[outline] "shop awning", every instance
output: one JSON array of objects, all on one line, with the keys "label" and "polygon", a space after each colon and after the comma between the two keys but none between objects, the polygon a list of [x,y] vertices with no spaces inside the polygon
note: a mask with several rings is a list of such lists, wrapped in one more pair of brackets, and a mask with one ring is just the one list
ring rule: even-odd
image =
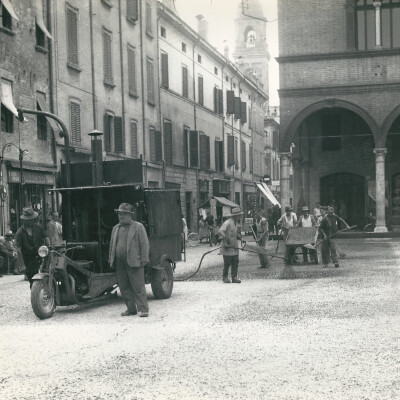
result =
[{"label": "shop awning", "polygon": [[16,106],[14,105],[12,93],[12,83],[3,79],[1,81],[1,103],[11,112],[17,117],[18,117],[18,112]]},{"label": "shop awning", "polygon": [[280,206],[280,204],[273,194],[269,188],[266,183],[262,182],[263,183],[256,183],[256,184],[259,189],[270,202],[274,205],[276,205],[276,204]]},{"label": "shop awning", "polygon": [[201,205],[200,206],[199,208],[201,208],[205,209],[210,208],[210,199],[215,199],[221,205],[232,207],[240,207],[239,205],[223,197],[212,196],[211,198]]},{"label": "shop awning", "polygon": [[[44,112],[49,112],[46,101],[45,96],[43,93],[37,92],[37,101],[39,105],[40,110]],[[61,130],[56,121],[52,118],[46,116],[47,121],[55,132]]]},{"label": "shop awning", "polygon": [[43,17],[43,5],[42,0],[35,0],[35,5],[36,13],[35,18],[36,16],[36,22],[39,27],[42,31],[49,39],[53,40],[53,38],[52,36],[47,29],[44,22]]},{"label": "shop awning", "polygon": [[19,19],[14,10],[9,0],[1,0],[1,2],[3,5],[7,10],[11,16],[13,18],[18,21],[19,21]]}]

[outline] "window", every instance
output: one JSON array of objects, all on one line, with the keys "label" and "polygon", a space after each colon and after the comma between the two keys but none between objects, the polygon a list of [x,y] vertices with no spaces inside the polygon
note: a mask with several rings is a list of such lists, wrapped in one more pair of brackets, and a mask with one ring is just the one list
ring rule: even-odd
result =
[{"label": "window", "polygon": [[104,83],[110,85],[114,85],[113,80],[112,57],[112,33],[104,29],[103,30],[103,74]]},{"label": "window", "polygon": [[136,69],[136,57],[135,50],[133,47],[128,45],[128,78],[129,90],[129,94],[133,96],[137,96],[137,90]]},{"label": "window", "polygon": [[40,28],[36,22],[35,28],[36,26],[36,45],[43,48],[45,47],[45,35],[43,31]]},{"label": "window", "polygon": [[203,78],[202,76],[198,76],[198,103],[203,106],[204,105],[204,101],[203,84]]},{"label": "window", "polygon": [[0,94],[1,100],[2,98],[1,105],[1,131],[9,133],[13,133],[13,120],[14,116],[17,116],[17,110],[14,104],[13,99],[12,86],[12,82],[1,78],[0,84],[1,82],[0,90],[1,88]]},{"label": "window", "polygon": [[182,68],[182,96],[188,98],[188,69],[187,67],[183,65]]},{"label": "window", "polygon": [[198,153],[199,148],[198,145],[198,132],[196,131],[190,131],[189,134],[189,145],[190,165],[192,167],[197,167],[199,166]]},{"label": "window", "polygon": [[114,128],[114,115],[108,112],[106,112],[103,117],[104,121],[104,147],[105,151],[110,152],[112,151],[112,140]]},{"label": "window", "polygon": [[[357,48],[360,50],[364,50],[375,49],[376,45],[376,11],[372,0],[358,0],[355,7],[357,26]],[[382,47],[385,48],[396,48],[400,47],[400,2],[397,0],[383,0],[381,6],[381,25]]]},{"label": "window", "polygon": [[253,146],[251,145],[249,145],[249,167],[250,173],[253,173]]},{"label": "window", "polygon": [[12,30],[12,18],[11,13],[7,10],[6,6],[2,3],[1,3],[0,7],[2,22],[2,27],[6,28],[7,29]]},{"label": "window", "polygon": [[119,117],[115,116],[114,119],[114,149],[115,153],[124,153],[124,139],[123,134],[122,117]]},{"label": "window", "polygon": [[324,115],[321,117],[322,137],[323,135],[322,142],[322,151],[341,151],[341,123],[339,115]]},{"label": "window", "polygon": [[138,135],[137,128],[137,122],[133,120],[130,124],[131,142],[131,156],[134,158],[138,158],[138,138],[137,133]]},{"label": "window", "polygon": [[182,42],[182,51],[186,53],[187,49],[186,43]]},{"label": "window", "polygon": [[[47,140],[47,120],[45,116],[41,115],[37,115],[37,138],[40,140]],[[42,111],[39,103],[37,100],[37,110]],[[44,97],[44,94],[42,94],[40,95]]]},{"label": "window", "polygon": [[217,88],[218,87],[214,87],[214,112],[220,115],[224,114],[223,113],[223,94],[222,90]]},{"label": "window", "polygon": [[165,28],[161,26],[160,29],[160,33],[161,37],[166,38],[166,30]]},{"label": "window", "polygon": [[67,21],[67,65],[71,67],[78,67],[79,63],[78,52],[78,10],[77,10],[69,5],[68,4],[66,9]]},{"label": "window", "polygon": [[198,54],[197,60],[198,58],[198,63],[201,63],[202,62],[202,58],[200,54]]},{"label": "window", "polygon": [[146,32],[151,35],[153,31],[152,22],[152,11],[151,4],[148,2],[146,2]]},{"label": "window", "polygon": [[224,170],[224,154],[223,141],[215,139],[215,170],[218,172],[223,172]]},{"label": "window", "polygon": [[164,120],[164,142],[165,158],[165,162],[170,165],[174,164],[173,163],[173,143],[172,126],[172,122],[168,120]]},{"label": "window", "polygon": [[241,163],[242,171],[245,171],[246,169],[246,145],[244,141],[242,139],[241,141]]},{"label": "window", "polygon": [[184,159],[184,164],[185,166],[189,166],[189,156],[188,143],[188,139],[190,131],[190,127],[186,126],[184,126],[183,129],[183,141]]},{"label": "window", "polygon": [[255,47],[256,43],[256,32],[252,29],[248,31],[246,39],[246,46],[247,48],[251,48]]},{"label": "window", "polygon": [[164,88],[168,89],[169,87],[169,80],[168,61],[168,54],[166,53],[161,53],[161,86]]},{"label": "window", "polygon": [[210,168],[210,140],[209,136],[207,136],[202,132],[200,132],[200,168],[205,170],[209,170]]},{"label": "window", "polygon": [[228,90],[227,92],[226,90],[227,112],[229,114],[234,114],[235,112],[234,106],[235,100],[234,102],[235,97],[234,95],[234,91],[232,91]]},{"label": "window", "polygon": [[154,127],[150,127],[149,129],[150,139],[150,160],[156,162],[161,161],[162,159],[162,149],[161,136],[161,132],[154,129]]},{"label": "window", "polygon": [[147,85],[148,103],[152,105],[155,105],[155,101],[154,82],[154,65],[152,60],[148,58],[147,59],[146,63],[147,75]]},{"label": "window", "polygon": [[127,19],[131,20],[132,21],[136,21],[138,18],[138,0],[127,0]]},{"label": "window", "polygon": [[1,131],[4,132],[9,133],[13,133],[13,118],[14,116],[12,112],[6,107],[5,107],[3,103],[1,103]]},{"label": "window", "polygon": [[227,159],[228,157],[227,163],[228,167],[233,166],[235,162],[234,153],[234,137],[232,136],[228,136],[227,139]]},{"label": "window", "polygon": [[216,67],[214,67],[214,74],[217,75],[218,75],[218,68]]},{"label": "window", "polygon": [[225,78],[226,82],[229,82],[229,77],[227,75]]},{"label": "window", "polygon": [[80,103],[79,103],[75,101],[71,101],[70,104],[70,114],[71,136],[71,140],[73,144],[80,144],[81,142],[81,110]]}]

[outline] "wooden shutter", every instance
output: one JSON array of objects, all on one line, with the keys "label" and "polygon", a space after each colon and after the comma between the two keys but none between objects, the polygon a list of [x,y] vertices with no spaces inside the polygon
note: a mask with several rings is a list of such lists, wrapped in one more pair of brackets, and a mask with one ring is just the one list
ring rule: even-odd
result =
[{"label": "wooden shutter", "polygon": [[155,103],[154,82],[154,70],[153,61],[149,59],[147,59],[147,85],[148,97],[148,101],[151,105]]},{"label": "wooden shutter", "polygon": [[234,97],[234,112],[236,120],[241,118],[241,101],[240,97]]},{"label": "wooden shutter", "polygon": [[251,145],[249,145],[249,167],[250,173],[253,173],[253,146]]},{"label": "wooden shutter", "polygon": [[152,33],[152,14],[151,5],[147,0],[146,3],[146,28],[147,32]]},{"label": "wooden shutter", "polygon": [[209,170],[211,166],[210,165],[210,137],[208,136],[206,136],[206,168]]},{"label": "wooden shutter", "polygon": [[137,95],[137,91],[136,70],[136,64],[135,51],[132,47],[128,46],[128,73],[129,89],[129,93],[133,95]]},{"label": "wooden shutter", "polygon": [[155,132],[154,128],[150,127],[149,131],[150,135],[150,160],[152,161],[156,161],[156,143]]},{"label": "wooden shutter", "polygon": [[123,153],[124,151],[123,129],[122,124],[122,117],[114,117],[114,149],[115,153]]},{"label": "wooden shutter", "polygon": [[164,139],[165,159],[166,163],[172,165],[173,161],[173,153],[172,146],[173,148],[172,133],[172,123],[173,122],[164,120]]},{"label": "wooden shutter", "polygon": [[80,105],[79,103],[72,102],[70,103],[71,119],[71,138],[73,143],[78,144],[81,142],[81,131],[80,110]]},{"label": "wooden shutter", "polygon": [[215,169],[218,173],[220,170],[219,168],[220,164],[220,157],[219,146],[220,140],[219,142],[216,138],[215,141],[214,145],[215,161]]},{"label": "wooden shutter", "polygon": [[200,168],[202,169],[206,169],[207,167],[207,148],[206,150],[207,144],[207,138],[204,134],[200,133]]},{"label": "wooden shutter", "polygon": [[218,111],[218,104],[219,106],[218,99],[218,88],[216,87],[215,86],[213,92],[213,96],[214,112],[217,113],[218,113],[219,109]]},{"label": "wooden shutter", "polygon": [[104,147],[107,152],[110,152],[111,150],[111,124],[110,124],[112,116],[106,113],[103,117],[104,135]]},{"label": "wooden shutter", "polygon": [[157,130],[155,132],[155,153],[156,161],[162,161],[163,157],[162,156],[162,136],[161,131]]},{"label": "wooden shutter", "polygon": [[132,20],[135,20],[135,22],[138,18],[138,0],[127,0],[127,17]]},{"label": "wooden shutter", "polygon": [[246,145],[244,141],[242,139],[241,142],[241,165],[242,171],[245,171],[247,166],[246,163]]},{"label": "wooden shutter", "polygon": [[198,132],[196,131],[190,131],[189,141],[190,155],[190,166],[193,167],[197,167],[199,166],[198,147]]},{"label": "wooden shutter", "polygon": [[203,78],[202,76],[198,76],[198,102],[200,105],[204,105],[203,88]]},{"label": "wooden shutter", "polygon": [[164,53],[161,53],[161,84],[163,88],[169,88],[169,80],[168,61],[168,54]]},{"label": "wooden shutter", "polygon": [[223,91],[220,89],[218,89],[218,112],[221,116],[222,115],[224,114],[223,105]]},{"label": "wooden shutter", "polygon": [[77,11],[67,6],[66,14],[67,12],[67,58],[68,62],[76,66],[79,64],[78,53],[78,18]]},{"label": "wooden shutter", "polygon": [[236,137],[234,140],[234,155],[235,169],[238,170],[239,168],[239,156],[238,151],[239,153],[238,146],[238,140]]},{"label": "wooden shutter", "polygon": [[189,166],[189,157],[188,142],[188,138],[190,130],[190,128],[186,127],[184,127],[183,132],[183,142],[184,160],[185,166]]},{"label": "wooden shutter", "polygon": [[241,102],[241,123],[243,124],[247,122],[247,103],[245,102]]},{"label": "wooden shutter", "polygon": [[131,156],[134,158],[138,158],[138,145],[137,128],[137,124],[135,121],[131,121],[130,127],[131,137]]},{"label": "wooden shutter", "polygon": [[249,129],[252,129],[252,118],[251,107],[248,108],[249,123],[248,125]]},{"label": "wooden shutter", "polygon": [[235,162],[234,153],[234,138],[233,136],[229,136],[227,137],[227,141],[228,163],[228,167],[232,166]]},{"label": "wooden shutter", "polygon": [[104,78],[104,82],[112,84],[113,82],[112,60],[111,36],[111,35],[108,31],[103,30],[103,64]]},{"label": "wooden shutter", "polygon": [[234,100],[235,96],[234,95],[234,91],[229,91],[229,90],[226,92],[227,96],[227,113],[232,114],[234,114],[235,113],[234,108]]},{"label": "wooden shutter", "polygon": [[183,97],[188,97],[188,70],[186,66],[182,66],[182,93]]}]

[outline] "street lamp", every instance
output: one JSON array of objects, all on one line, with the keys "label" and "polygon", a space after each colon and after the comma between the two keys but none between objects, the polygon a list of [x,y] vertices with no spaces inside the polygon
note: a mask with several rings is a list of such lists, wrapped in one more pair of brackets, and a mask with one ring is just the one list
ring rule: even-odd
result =
[{"label": "street lamp", "polygon": [[3,173],[4,153],[6,149],[10,149],[11,147],[15,147],[19,151],[20,173],[19,201],[20,207],[22,210],[22,187],[24,183],[23,178],[23,158],[28,154],[28,150],[23,150],[18,146],[11,142],[3,145],[1,153],[0,162],[0,198],[1,202],[0,211],[0,215],[1,227],[0,225],[1,235],[5,234],[4,233],[4,205],[7,193],[6,188],[3,183]]}]

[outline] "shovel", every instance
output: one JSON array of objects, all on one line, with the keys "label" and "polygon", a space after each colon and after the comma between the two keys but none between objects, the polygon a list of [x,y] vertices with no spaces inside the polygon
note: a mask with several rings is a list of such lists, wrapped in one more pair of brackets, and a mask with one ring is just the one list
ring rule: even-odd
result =
[{"label": "shovel", "polygon": [[310,243],[311,244],[305,244],[302,246],[308,249],[315,250],[317,246],[321,244],[323,242],[342,232],[355,228],[358,225],[355,225],[348,228],[342,229],[326,238],[319,241],[314,244],[314,245]]}]

